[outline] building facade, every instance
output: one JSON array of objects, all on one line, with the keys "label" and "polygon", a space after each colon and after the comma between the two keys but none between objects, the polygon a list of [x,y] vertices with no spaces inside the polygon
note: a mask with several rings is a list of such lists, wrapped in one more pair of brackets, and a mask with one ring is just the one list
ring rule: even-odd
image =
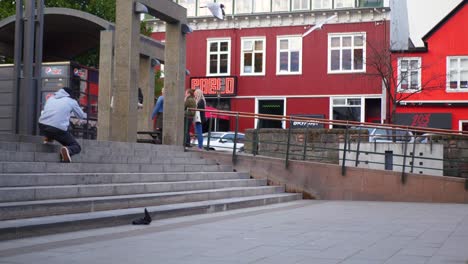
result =
[{"label": "building facade", "polygon": [[468,30],[467,26],[468,16],[468,1],[464,0],[432,29],[423,38],[426,47],[418,48],[411,48],[407,50],[393,52],[393,60],[396,71],[394,77],[396,81],[394,88],[398,97],[395,118],[397,124],[468,131]]},{"label": "building facade", "polygon": [[[204,91],[208,105],[223,110],[275,115],[302,116],[335,120],[348,120],[366,122],[383,122],[386,115],[386,97],[382,87],[382,81],[365,62],[374,50],[388,49],[390,41],[389,17],[390,9],[383,1],[357,1],[353,0],[251,1],[239,0],[223,1],[227,14],[225,20],[218,20],[208,15],[205,9],[196,8],[207,1],[179,1],[188,8],[189,22],[194,31],[187,36],[187,67],[191,74],[187,78],[187,87],[200,88]],[[242,120],[240,124],[241,130],[248,128],[284,128],[288,125],[281,121],[249,120]],[[150,20],[153,24],[153,38],[164,42],[164,24],[157,20]],[[322,27],[303,37],[307,29],[328,19]],[[220,130],[228,130],[234,128],[229,124],[220,124]]]}]

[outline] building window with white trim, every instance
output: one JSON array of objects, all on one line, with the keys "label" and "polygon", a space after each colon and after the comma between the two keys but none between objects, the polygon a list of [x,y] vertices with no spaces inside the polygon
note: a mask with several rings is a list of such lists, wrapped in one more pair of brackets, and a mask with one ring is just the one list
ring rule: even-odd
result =
[{"label": "building window with white trim", "polygon": [[413,58],[398,58],[398,92],[413,92],[417,90],[421,89],[421,58],[417,57]]},{"label": "building window with white trim", "polygon": [[231,39],[207,39],[207,46],[208,47],[207,54],[207,76],[226,75],[230,75],[230,49]]},{"label": "building window with white trim", "polygon": [[447,91],[468,91],[468,56],[460,56],[458,57],[447,57],[447,68],[448,72],[447,77]]},{"label": "building window with white trim", "polygon": [[310,8],[309,6],[310,0],[292,0],[292,11],[301,10],[309,10]]},{"label": "building window with white trim", "polygon": [[271,12],[271,2],[269,1],[254,1],[253,5],[253,9],[255,13],[262,13]]},{"label": "building window with white trim", "polygon": [[[352,121],[363,122],[361,112],[362,114],[362,98],[331,98],[332,120],[339,120]],[[340,128],[340,126],[333,125],[334,128]]]},{"label": "building window with white trim", "polygon": [[196,14],[196,1],[194,0],[178,0],[178,4],[182,6],[187,9],[187,15],[188,17],[197,15]]},{"label": "building window with white trim", "polygon": [[334,0],[334,8],[353,8],[355,4],[355,0]]},{"label": "building window with white trim", "polygon": [[237,14],[248,13],[252,13],[253,8],[252,1],[253,0],[236,0],[235,3],[235,13]]},{"label": "building window with white trim", "polygon": [[288,74],[301,74],[302,68],[302,38],[299,36],[282,36],[277,38],[277,75]]},{"label": "building window with white trim", "polygon": [[365,33],[355,33],[337,34],[333,33],[328,35],[328,73],[337,73],[360,72],[365,72],[365,65],[366,37]]},{"label": "building window with white trim", "polygon": [[332,0],[312,0],[312,6],[314,10],[319,9],[331,9],[332,7]]},{"label": "building window with white trim", "polygon": [[264,75],[265,73],[264,64],[265,66],[265,38],[241,38],[241,48],[242,52],[241,57],[241,75]]},{"label": "building window with white trim", "polygon": [[[274,12],[289,11],[289,2],[291,1],[283,0],[272,0],[272,11]],[[258,1],[260,0],[256,0]],[[264,1],[266,0],[262,0]]]}]

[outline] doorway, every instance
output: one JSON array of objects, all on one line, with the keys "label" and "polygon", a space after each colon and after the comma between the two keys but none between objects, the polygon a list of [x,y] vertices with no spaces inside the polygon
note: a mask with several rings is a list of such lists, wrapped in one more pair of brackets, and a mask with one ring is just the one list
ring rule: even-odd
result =
[{"label": "doorway", "polygon": [[[283,116],[285,107],[284,106],[284,99],[270,99],[266,100],[260,99],[258,101],[258,105],[257,109],[258,114],[273,115]],[[283,121],[281,120],[259,119],[258,120],[257,125],[257,129],[262,128],[283,128]]]}]

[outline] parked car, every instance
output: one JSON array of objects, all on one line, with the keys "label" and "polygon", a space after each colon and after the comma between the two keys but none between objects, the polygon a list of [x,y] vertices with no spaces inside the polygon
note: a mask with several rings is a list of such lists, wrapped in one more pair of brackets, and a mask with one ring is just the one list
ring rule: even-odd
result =
[{"label": "parked car", "polygon": [[[211,132],[210,139],[209,150],[224,151],[231,152],[233,151],[234,143],[235,132],[229,131],[231,132]],[[244,150],[244,144],[245,134],[241,133],[237,133],[236,152],[240,152]],[[203,134],[204,141],[203,145],[205,149],[208,148],[208,132]],[[192,145],[197,145],[198,143],[197,139],[195,138],[191,141]]]},{"label": "parked car", "polygon": [[369,137],[369,142],[378,142],[389,143],[394,142],[399,143],[406,142],[410,143],[414,142],[415,139],[413,134],[411,131],[395,129],[377,128],[375,128],[370,132]]},{"label": "parked car", "polygon": [[418,143],[428,143],[432,141],[432,137],[436,135],[436,134],[429,133],[425,133],[425,134],[420,135],[416,137],[415,142]]}]

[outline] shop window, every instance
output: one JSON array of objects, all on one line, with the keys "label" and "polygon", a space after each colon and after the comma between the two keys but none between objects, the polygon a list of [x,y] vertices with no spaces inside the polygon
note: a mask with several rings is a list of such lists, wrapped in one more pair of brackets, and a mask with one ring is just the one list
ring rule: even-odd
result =
[{"label": "shop window", "polygon": [[448,71],[447,78],[447,91],[468,91],[468,56],[463,56],[459,57],[447,57],[447,67]]},{"label": "shop window", "polygon": [[312,5],[313,9],[331,9],[332,7],[332,0],[312,0]]},{"label": "shop window", "polygon": [[[332,120],[344,120],[362,122],[361,112],[362,102],[362,98],[332,98],[331,100],[332,116]],[[333,128],[342,128],[343,126],[334,125]]]},{"label": "shop window", "polygon": [[264,69],[265,61],[265,38],[242,38],[242,44],[241,50],[242,48],[241,61],[241,75],[264,75],[265,73]]},{"label": "shop window", "polygon": [[230,75],[230,43],[231,43],[230,39],[208,39],[207,44],[207,76]]},{"label": "shop window", "polygon": [[288,37],[277,37],[277,75],[290,74],[301,74],[302,68],[302,38],[300,36]]},{"label": "shop window", "polygon": [[337,73],[360,72],[365,72],[365,33],[353,33],[349,34],[329,34],[328,41],[328,73]]},{"label": "shop window", "polygon": [[421,58],[398,58],[398,92],[413,92],[421,89]]}]

